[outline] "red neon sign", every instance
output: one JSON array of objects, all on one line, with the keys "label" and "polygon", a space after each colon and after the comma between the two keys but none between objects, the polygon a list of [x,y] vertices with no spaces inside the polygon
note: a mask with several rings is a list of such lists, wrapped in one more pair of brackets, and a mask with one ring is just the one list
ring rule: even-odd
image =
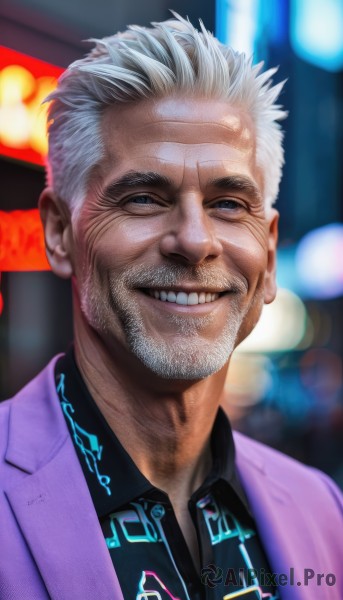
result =
[{"label": "red neon sign", "polygon": [[47,150],[46,119],[47,106],[41,104],[44,99],[56,86],[58,78],[64,70],[61,68],[5,47],[0,46],[0,154],[39,165],[44,165]]},{"label": "red neon sign", "polygon": [[0,272],[9,271],[28,271],[49,270],[50,267],[45,254],[44,235],[38,209],[27,210],[0,211]]}]

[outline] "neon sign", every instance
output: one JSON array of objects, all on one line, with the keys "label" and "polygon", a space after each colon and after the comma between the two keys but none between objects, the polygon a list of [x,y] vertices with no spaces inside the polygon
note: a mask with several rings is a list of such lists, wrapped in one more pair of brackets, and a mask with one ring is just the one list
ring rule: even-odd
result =
[{"label": "neon sign", "polygon": [[43,165],[47,151],[46,116],[47,106],[41,104],[45,97],[55,88],[58,78],[64,70],[61,68],[5,47],[0,46],[0,154],[39,165]]},{"label": "neon sign", "polygon": [[45,251],[43,231],[38,209],[27,210],[0,211],[0,272],[9,271],[28,271],[51,270],[46,258]]}]

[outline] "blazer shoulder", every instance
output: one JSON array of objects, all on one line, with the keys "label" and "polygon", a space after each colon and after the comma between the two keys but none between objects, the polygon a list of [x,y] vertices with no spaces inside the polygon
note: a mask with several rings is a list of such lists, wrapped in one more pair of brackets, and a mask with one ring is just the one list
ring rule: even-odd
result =
[{"label": "blazer shoulder", "polygon": [[291,469],[309,469],[305,464],[266,444],[249,437],[244,434],[237,431],[233,432],[235,443],[236,451],[240,454],[258,464],[266,462],[269,465],[274,465],[287,467]]},{"label": "blazer shoulder", "polygon": [[253,464],[261,471],[263,471],[274,479],[287,487],[294,497],[299,497],[300,502],[303,498],[304,490],[306,490],[306,497],[309,498],[313,495],[318,498],[323,496],[330,497],[343,515],[343,496],[341,491],[335,482],[327,475],[321,471],[313,467],[307,465],[289,456],[258,441],[252,439],[238,432],[234,432],[236,452],[238,460],[242,462],[247,461]]}]

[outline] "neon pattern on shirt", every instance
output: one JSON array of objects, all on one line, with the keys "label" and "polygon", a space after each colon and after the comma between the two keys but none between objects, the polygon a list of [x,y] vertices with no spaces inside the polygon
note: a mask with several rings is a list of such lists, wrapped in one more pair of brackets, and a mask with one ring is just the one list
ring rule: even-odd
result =
[{"label": "neon pattern on shirt", "polygon": [[103,448],[99,443],[97,436],[86,431],[77,424],[73,417],[75,410],[70,402],[65,395],[65,374],[61,373],[59,376],[59,381],[56,389],[61,398],[61,404],[63,412],[69,423],[72,431],[73,438],[75,443],[82,453],[85,459],[88,468],[90,472],[95,474],[100,484],[106,491],[107,495],[111,496],[111,490],[109,486],[111,479],[109,476],[100,474],[98,464],[101,461]]},{"label": "neon pattern on shirt", "polygon": [[205,497],[200,499],[197,503],[197,507],[202,510],[204,518],[210,537],[211,545],[215,545],[220,543],[227,539],[237,537],[239,541],[244,543],[245,540],[255,535],[255,533],[252,529],[244,528],[229,510],[225,507],[219,505],[210,493]]},{"label": "neon pattern on shirt", "polygon": [[[155,572],[151,571],[143,571],[139,584],[138,589],[139,590],[136,596],[136,600],[164,600],[165,596],[166,596],[172,600],[181,600],[173,595],[172,594],[165,585]],[[147,578],[149,578],[149,583],[147,582]]]},{"label": "neon pattern on shirt", "polygon": [[[155,526],[146,513],[147,509],[147,503],[145,502],[143,506],[135,502],[130,503],[131,509],[116,512],[109,515],[112,537],[106,539],[106,544],[109,549],[120,547],[121,545],[117,529],[117,527],[127,542],[131,543],[144,542],[153,543],[162,541]],[[131,533],[129,529],[131,524],[137,525],[141,525],[141,528],[137,526],[135,534]]]}]

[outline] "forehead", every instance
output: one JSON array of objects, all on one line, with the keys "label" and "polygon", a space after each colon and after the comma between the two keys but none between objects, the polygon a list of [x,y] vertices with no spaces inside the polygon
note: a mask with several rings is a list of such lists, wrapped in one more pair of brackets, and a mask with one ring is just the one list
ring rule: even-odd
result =
[{"label": "forehead", "polygon": [[105,154],[102,170],[106,180],[114,172],[123,168],[172,169],[189,173],[194,170],[204,175],[220,168],[224,171],[239,172],[253,177],[259,184],[259,174],[255,164],[256,150],[256,139],[253,121],[248,113],[221,100],[176,96],[157,100],[146,100],[132,104],[111,106],[106,109],[102,121],[102,132]]}]

